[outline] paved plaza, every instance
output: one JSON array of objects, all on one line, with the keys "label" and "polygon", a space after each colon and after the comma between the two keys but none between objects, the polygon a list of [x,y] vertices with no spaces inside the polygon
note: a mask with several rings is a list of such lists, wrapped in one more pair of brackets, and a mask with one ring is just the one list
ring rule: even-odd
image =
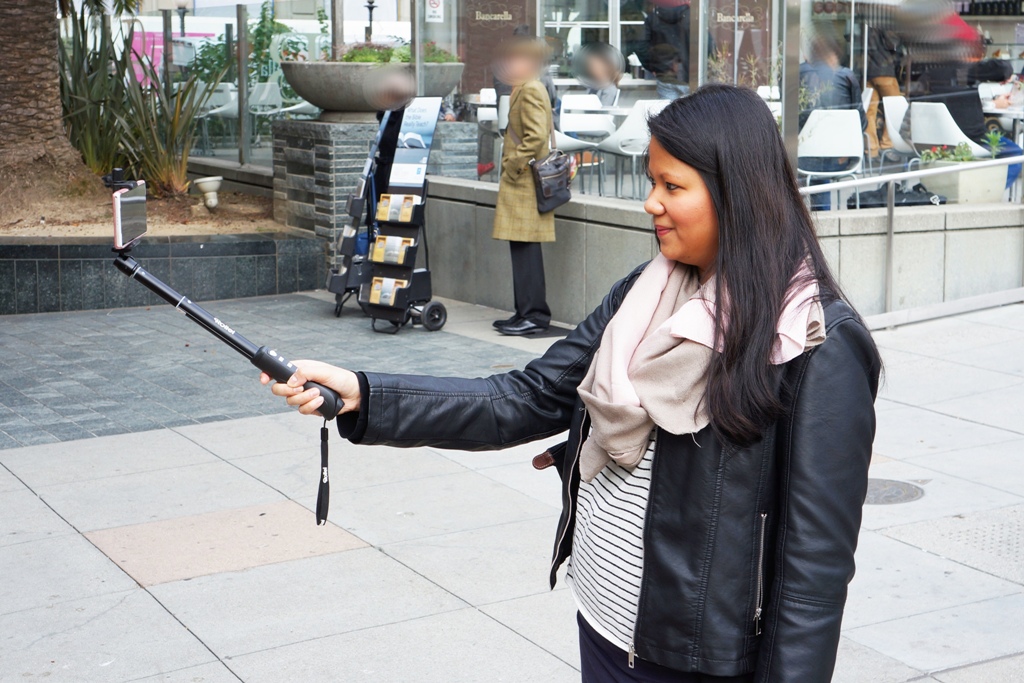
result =
[{"label": "paved plaza", "polygon": [[[332,433],[332,492],[330,524],[316,528],[313,515],[318,471],[318,421],[293,412],[258,384],[253,367],[166,305],[147,308],[0,317],[0,680],[223,682],[334,681],[559,683],[579,680],[573,600],[562,584],[550,592],[545,581],[558,508],[557,475],[533,470],[529,461],[544,443],[489,454],[351,446]],[[879,401],[871,503],[866,508],[835,681],[845,683],[943,682],[1024,683],[1024,304],[876,332],[887,368]],[[393,336],[376,334],[353,306],[336,320],[330,296],[308,293],[218,302],[209,308],[237,331],[295,357],[316,357],[358,369],[476,376],[522,366],[555,339],[502,339],[489,326],[500,312],[450,301],[450,324],[440,333],[408,328]]]}]

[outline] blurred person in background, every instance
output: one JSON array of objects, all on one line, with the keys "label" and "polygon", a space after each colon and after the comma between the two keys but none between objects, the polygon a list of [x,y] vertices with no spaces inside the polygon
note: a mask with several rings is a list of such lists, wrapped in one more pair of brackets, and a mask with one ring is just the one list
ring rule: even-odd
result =
[{"label": "blurred person in background", "polygon": [[597,95],[602,105],[606,107],[616,106],[619,96],[619,89],[618,85],[623,75],[624,60],[616,48],[603,43],[585,45],[584,50],[581,82],[588,86],[587,93]]},{"label": "blurred person in background", "polygon": [[636,53],[643,67],[655,76],[658,96],[663,99],[675,99],[689,94],[690,30],[690,0],[653,0],[644,21],[644,39]]},{"label": "blurred person in background", "polygon": [[[539,73],[539,80],[544,87],[548,95],[551,109],[554,113],[554,127],[559,128],[558,114],[559,112],[557,92],[551,74],[546,70],[547,64],[546,58]],[[514,84],[503,81],[501,76],[496,69],[493,78],[493,84],[497,97],[510,96],[514,88]],[[513,38],[519,40],[536,38],[535,34],[528,24],[520,24],[513,29]]]},{"label": "blurred person in background", "polygon": [[494,321],[494,327],[504,335],[522,336],[537,333],[548,328],[551,315],[546,299],[546,287],[541,243],[555,241],[554,212],[538,213],[534,180],[530,165],[530,161],[542,159],[549,154],[553,122],[553,113],[548,91],[539,78],[547,57],[546,47],[537,39],[519,36],[505,45],[494,72],[505,83],[512,85],[508,122],[504,137],[499,184],[493,230],[494,239],[509,241],[511,255],[515,314],[507,320]]},{"label": "blurred person in background", "polygon": [[[859,80],[854,72],[840,64],[841,46],[838,37],[821,31],[810,40],[810,60],[799,65],[802,108],[798,118],[801,130],[812,111],[818,109],[851,109],[859,111],[862,131],[867,125],[867,118],[863,109]],[[833,172],[842,171],[855,166],[859,158],[800,157],[799,168],[810,171]],[[827,210],[831,207],[829,193],[811,194],[811,205],[813,210]],[[829,179],[812,179],[811,185],[827,183]]]},{"label": "blurred person in background", "polygon": [[883,126],[880,140],[878,133],[878,109],[883,97],[899,96],[901,92],[897,76],[901,55],[898,36],[894,32],[868,27],[867,86],[873,89],[871,100],[866,113],[869,154],[873,159],[893,147],[887,131]]}]

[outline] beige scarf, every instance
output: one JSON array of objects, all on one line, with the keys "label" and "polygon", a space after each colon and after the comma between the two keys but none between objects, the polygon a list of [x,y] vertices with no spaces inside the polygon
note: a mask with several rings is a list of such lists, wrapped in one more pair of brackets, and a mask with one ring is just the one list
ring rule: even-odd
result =
[{"label": "beige scarf", "polygon": [[[634,467],[642,458],[652,429],[657,426],[673,434],[692,434],[704,428],[710,421],[702,400],[714,342],[715,278],[700,285],[692,269],[658,254],[638,278],[603,333],[601,344],[578,391],[592,419],[592,433],[583,446],[580,466],[582,479],[589,481],[612,460],[626,467]],[[791,293],[779,321],[778,333],[770,362],[782,364],[825,340],[824,319],[816,282]]]}]

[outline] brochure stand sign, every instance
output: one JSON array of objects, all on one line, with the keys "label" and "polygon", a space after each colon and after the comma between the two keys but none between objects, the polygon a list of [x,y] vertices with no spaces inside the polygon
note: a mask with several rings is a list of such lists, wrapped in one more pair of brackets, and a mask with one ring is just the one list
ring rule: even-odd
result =
[{"label": "brochure stand sign", "polygon": [[[425,329],[432,331],[442,329],[448,314],[443,304],[432,300],[431,284],[425,227],[426,169],[442,98],[416,98],[402,112],[401,125],[394,139],[394,149],[386,182],[387,192],[378,195],[374,217],[376,229],[372,234],[368,256],[371,272],[359,287],[358,302],[366,314],[371,316],[374,331],[395,333],[407,323],[422,324]],[[417,256],[422,248],[426,268],[416,268]],[[386,321],[390,326],[378,328],[377,321]],[[378,170],[384,170],[384,163],[379,163]],[[381,155],[387,150],[382,144]]]}]

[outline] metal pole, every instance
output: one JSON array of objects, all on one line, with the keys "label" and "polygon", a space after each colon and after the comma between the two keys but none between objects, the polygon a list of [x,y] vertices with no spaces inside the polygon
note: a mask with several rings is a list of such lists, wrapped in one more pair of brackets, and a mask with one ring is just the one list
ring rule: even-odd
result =
[{"label": "metal pole", "polygon": [[793,168],[797,168],[799,115],[799,71],[801,0],[784,0],[783,47],[780,95],[782,102],[782,121],[781,132]]},{"label": "metal pole", "polygon": [[331,29],[332,39],[331,54],[332,60],[339,60],[344,52],[344,4],[343,0],[331,0]]},{"label": "metal pole", "polygon": [[234,39],[234,26],[231,24],[225,24],[225,40],[226,62],[228,66],[224,77],[224,81],[231,82],[235,80],[235,72]]},{"label": "metal pole", "polygon": [[[707,35],[707,0],[699,0],[695,3],[691,2],[690,20],[689,63],[689,68],[687,76],[691,89],[695,89],[706,81]],[[694,31],[694,19],[696,15],[696,31]]]},{"label": "metal pole", "polygon": [[423,3],[419,0],[410,0],[413,10],[412,14],[413,18],[412,31],[414,74],[416,85],[416,91],[417,97],[422,96],[424,91],[423,47],[422,41]]},{"label": "metal pole", "polygon": [[889,312],[893,310],[893,280],[894,258],[894,216],[895,182],[890,180],[887,184],[887,225],[885,275],[885,312]]},{"label": "metal pole", "polygon": [[236,13],[238,30],[237,49],[237,59],[238,81],[237,85],[238,99],[239,153],[239,163],[244,166],[250,162],[250,132],[251,124],[248,109],[248,64],[249,50],[247,6],[239,3],[236,7]]},{"label": "metal pole", "polygon": [[162,10],[163,56],[163,70],[164,86],[166,95],[169,101],[171,94],[171,71],[170,67],[173,61],[172,22],[171,10]]}]

